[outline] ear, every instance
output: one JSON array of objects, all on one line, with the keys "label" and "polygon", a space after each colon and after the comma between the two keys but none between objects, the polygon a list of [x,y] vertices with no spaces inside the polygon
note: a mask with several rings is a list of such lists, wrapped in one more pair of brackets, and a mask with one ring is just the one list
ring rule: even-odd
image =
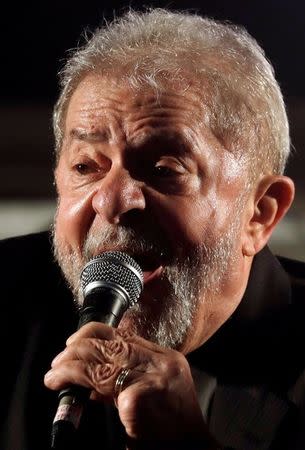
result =
[{"label": "ear", "polygon": [[294,183],[290,178],[280,175],[268,175],[261,179],[256,188],[254,193],[248,200],[248,212],[244,230],[244,235],[242,243],[243,247],[243,254],[247,256],[253,256],[265,246],[271,236],[273,231],[277,224],[284,216],[288,210],[294,198]]}]

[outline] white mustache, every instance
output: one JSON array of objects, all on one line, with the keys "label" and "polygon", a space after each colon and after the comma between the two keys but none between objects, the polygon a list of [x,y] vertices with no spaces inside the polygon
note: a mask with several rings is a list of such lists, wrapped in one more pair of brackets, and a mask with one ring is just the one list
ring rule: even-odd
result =
[{"label": "white mustache", "polygon": [[160,238],[147,233],[145,237],[143,232],[139,233],[130,228],[122,227],[115,227],[109,226],[96,230],[89,230],[84,242],[82,249],[82,255],[85,263],[98,254],[105,251],[121,251],[131,255],[151,254],[157,257],[163,257],[165,253],[168,254],[168,245],[160,242]]}]

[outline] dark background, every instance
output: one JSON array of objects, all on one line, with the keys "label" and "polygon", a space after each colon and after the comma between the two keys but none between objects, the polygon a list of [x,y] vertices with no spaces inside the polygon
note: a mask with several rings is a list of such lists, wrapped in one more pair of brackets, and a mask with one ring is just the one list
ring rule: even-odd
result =
[{"label": "dark background", "polygon": [[[76,46],[84,27],[92,30],[98,26],[104,17],[109,20],[113,17],[113,12],[120,13],[129,6],[143,10],[142,3],[133,1],[128,3],[120,1],[105,2],[101,1],[89,1],[85,2],[50,0],[42,2],[20,3],[12,2],[1,11],[2,20],[1,29],[1,93],[0,116],[1,141],[0,194],[2,202],[39,200],[53,200],[55,195],[52,183],[53,150],[53,137],[51,127],[51,118],[52,106],[58,95],[57,74],[63,63],[67,50]],[[296,180],[297,192],[295,204],[286,223],[291,219],[301,234],[304,232],[305,214],[305,184],[304,180],[305,154],[305,0],[281,0],[251,1],[207,0],[205,1],[177,1],[173,2],[155,1],[144,5],[166,7],[173,9],[188,9],[218,19],[224,19],[245,26],[265,50],[268,57],[273,64],[285,98],[291,127],[291,134],[294,151],[286,172]]]},{"label": "dark background", "polygon": [[[82,30],[86,27],[94,29],[104,17],[109,20],[113,17],[113,11],[119,13],[127,9],[128,5],[139,9],[142,3],[133,1],[129,3],[120,1],[105,2],[101,1],[87,1],[78,6],[77,1],[54,0],[37,3],[28,3],[17,5],[13,2],[5,8],[6,13],[2,17],[6,31],[2,39],[2,51],[8,64],[3,67],[2,75],[6,85],[4,92],[4,100],[10,103],[14,101],[18,103],[22,100],[31,101],[53,102],[57,94],[56,81],[56,72],[60,65],[60,61],[65,55],[66,50],[77,45]],[[304,62],[305,50],[305,0],[273,0],[246,2],[215,0],[204,1],[177,1],[173,2],[157,1],[151,2],[150,5],[163,7],[167,5],[170,9],[188,9],[219,19],[229,20],[245,26],[263,47],[274,65],[285,94],[305,97],[305,66]]]}]

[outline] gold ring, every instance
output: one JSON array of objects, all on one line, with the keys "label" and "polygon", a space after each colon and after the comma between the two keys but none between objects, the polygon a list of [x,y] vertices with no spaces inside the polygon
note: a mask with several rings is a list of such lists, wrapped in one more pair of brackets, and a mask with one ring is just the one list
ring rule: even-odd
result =
[{"label": "gold ring", "polygon": [[130,368],[123,368],[119,373],[116,379],[115,385],[114,388],[114,400],[117,407],[117,399],[121,392],[122,392],[124,383],[126,380],[131,370]]}]

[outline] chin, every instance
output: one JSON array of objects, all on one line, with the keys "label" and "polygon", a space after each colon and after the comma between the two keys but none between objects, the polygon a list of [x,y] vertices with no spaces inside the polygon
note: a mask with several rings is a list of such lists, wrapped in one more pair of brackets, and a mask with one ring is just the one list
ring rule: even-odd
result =
[{"label": "chin", "polygon": [[180,311],[172,305],[172,299],[168,299],[168,303],[164,297],[160,306],[160,301],[152,300],[153,308],[148,304],[137,305],[126,312],[123,317],[118,327],[121,331],[128,333],[133,333],[147,340],[165,348],[178,349],[182,346],[189,332],[192,319],[191,315],[184,311]]}]

